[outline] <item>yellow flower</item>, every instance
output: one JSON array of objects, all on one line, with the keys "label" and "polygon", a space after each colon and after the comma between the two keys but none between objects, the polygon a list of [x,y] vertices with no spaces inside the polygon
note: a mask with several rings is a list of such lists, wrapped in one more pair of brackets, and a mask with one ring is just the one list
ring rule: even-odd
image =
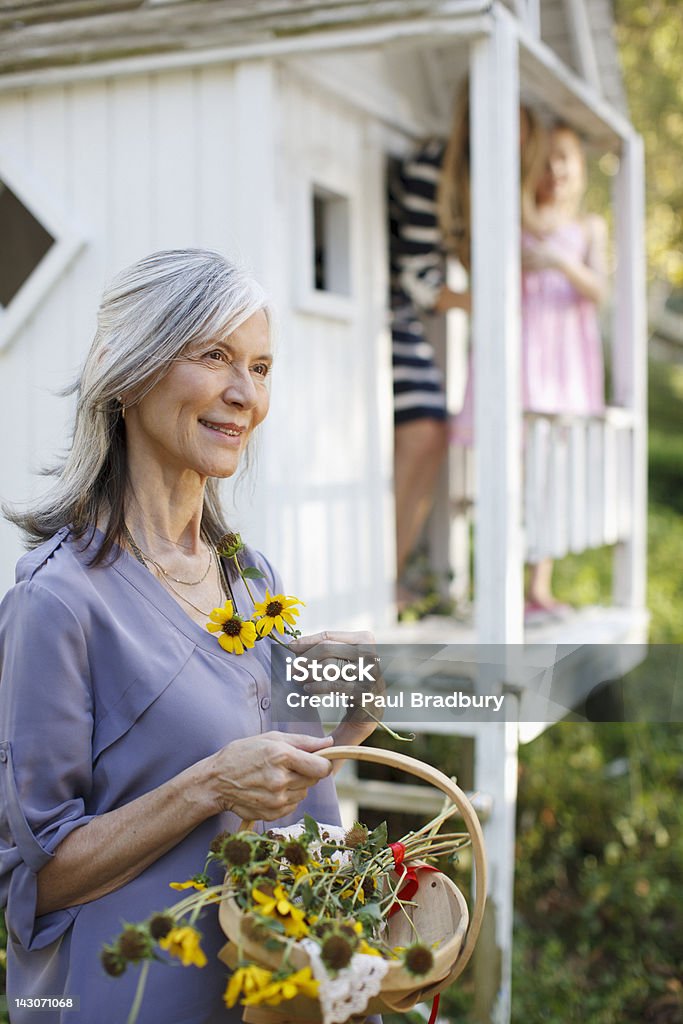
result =
[{"label": "yellow flower", "polygon": [[200,946],[200,935],[197,930],[189,926],[172,928],[165,937],[159,940],[159,946],[181,960],[183,966],[191,966],[204,967],[208,961]]},{"label": "yellow flower", "polygon": [[369,955],[376,956],[381,956],[382,955],[378,950],[368,944],[365,939],[361,939],[357,952]]},{"label": "yellow flower", "polygon": [[305,922],[305,912],[290,902],[284,889],[279,885],[274,887],[272,896],[254,886],[252,890],[252,897],[258,905],[257,911],[264,916],[270,916],[283,923],[286,935],[298,938],[308,934],[308,927]]},{"label": "yellow flower", "polygon": [[350,887],[341,892],[340,897],[343,898],[356,898],[359,903],[363,905],[366,900],[365,892],[363,888],[363,877],[356,875]]},{"label": "yellow flower", "polygon": [[272,972],[256,965],[252,964],[246,967],[239,968],[234,972],[229,981],[223,997],[227,1008],[232,1008],[241,994],[249,996],[259,991],[271,982]]},{"label": "yellow flower", "polygon": [[313,998],[317,996],[319,983],[312,977],[311,968],[308,966],[282,979],[274,979],[269,984],[242,1000],[244,1006],[256,1005],[264,1003],[273,1007],[283,1001],[291,999],[300,994]]},{"label": "yellow flower", "polygon": [[206,624],[207,630],[212,633],[219,633],[218,641],[222,648],[228,652],[240,655],[244,653],[245,648],[253,648],[256,638],[256,627],[253,622],[244,620],[235,613],[232,602],[228,600],[222,608],[216,608],[211,611],[210,616],[211,621]]},{"label": "yellow flower", "polygon": [[184,882],[172,882],[168,884],[173,890],[181,891],[189,888],[193,888],[199,891],[203,890],[207,887],[205,883],[192,878]]},{"label": "yellow flower", "polygon": [[279,594],[271,596],[267,589],[265,599],[261,602],[255,602],[255,615],[259,616],[256,626],[259,636],[266,636],[275,628],[280,634],[285,634],[285,623],[293,627],[300,611],[294,606],[305,603],[296,597]]}]

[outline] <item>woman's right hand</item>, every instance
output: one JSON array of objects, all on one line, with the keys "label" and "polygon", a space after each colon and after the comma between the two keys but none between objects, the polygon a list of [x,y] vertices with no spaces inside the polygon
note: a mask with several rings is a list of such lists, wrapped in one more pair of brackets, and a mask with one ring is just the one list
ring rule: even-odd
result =
[{"label": "woman's right hand", "polygon": [[332,763],[315,752],[332,746],[332,739],[272,731],[232,742],[205,761],[209,774],[209,787],[216,813],[230,811],[246,821],[260,820],[273,821],[291,814],[306,796],[309,788],[332,771]]}]

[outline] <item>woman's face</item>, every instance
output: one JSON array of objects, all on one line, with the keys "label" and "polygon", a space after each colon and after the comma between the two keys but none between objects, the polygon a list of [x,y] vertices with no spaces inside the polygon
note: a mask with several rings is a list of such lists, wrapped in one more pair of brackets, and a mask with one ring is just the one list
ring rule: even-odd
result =
[{"label": "woman's face", "polygon": [[234,475],[253,429],[262,422],[269,408],[269,388],[267,379],[272,363],[269,326],[265,312],[259,310],[230,335],[192,346],[184,357],[176,359],[168,373],[144,398],[127,408],[126,423],[127,444],[132,455],[155,461],[170,472],[193,471],[201,477],[225,478]]},{"label": "woman's face", "polygon": [[584,156],[581,142],[572,130],[561,129],[553,132],[550,141],[547,168],[539,187],[539,199],[546,202],[553,201],[574,200],[580,198],[584,190],[586,173]]}]

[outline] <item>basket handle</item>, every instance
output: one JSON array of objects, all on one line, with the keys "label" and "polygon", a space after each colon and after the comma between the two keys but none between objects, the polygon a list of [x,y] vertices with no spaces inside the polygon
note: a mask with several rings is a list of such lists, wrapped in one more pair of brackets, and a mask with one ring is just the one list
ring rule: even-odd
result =
[{"label": "basket handle", "polygon": [[[458,958],[449,980],[454,980],[464,969],[472,954],[481,928],[486,900],[487,870],[482,828],[474,808],[463,791],[441,771],[417,759],[402,753],[366,746],[339,746],[316,752],[320,756],[330,760],[347,759],[382,764],[411,774],[429,783],[446,795],[458,809],[463,819],[472,843],[475,877],[474,907],[467,934],[466,942]],[[253,827],[253,822],[242,822],[240,828],[248,830]]]}]

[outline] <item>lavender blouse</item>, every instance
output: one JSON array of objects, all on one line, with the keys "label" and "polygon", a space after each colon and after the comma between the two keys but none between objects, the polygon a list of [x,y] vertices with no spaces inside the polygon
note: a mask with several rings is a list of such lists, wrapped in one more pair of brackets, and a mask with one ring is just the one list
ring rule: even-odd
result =
[{"label": "lavender blouse", "polygon": [[[195,623],[146,569],[124,550],[111,565],[87,567],[100,533],[86,551],[64,529],[18,562],[16,582],[0,606],[0,907],[5,903],[8,932],[8,1000],[11,1024],[124,1024],[133,999],[139,969],[130,966],[121,979],[106,976],[98,960],[101,945],[114,939],[125,922],[136,922],[172,904],[178,896],[168,882],[185,880],[202,869],[210,841],[220,830],[237,828],[239,819],[229,812],[209,819],[124,887],[86,904],[36,917],[36,876],[69,832],[151,790],[233,740],[279,727],[270,720],[269,640],[239,657],[222,651],[215,638]],[[222,1000],[228,970],[215,958],[224,941],[214,909],[201,918],[202,944],[210,963],[204,968],[152,964],[139,1018],[141,1024],[229,1024],[241,1020],[241,1009],[225,1010]],[[289,823],[306,811],[322,822],[339,822],[334,784],[329,777],[314,786]],[[80,1011],[15,1009],[15,1000],[62,995],[80,998]],[[281,583],[264,557],[251,552],[251,559],[267,576],[251,583],[261,598],[266,587],[280,593]],[[241,580],[234,593],[241,611],[251,607]]]}]

